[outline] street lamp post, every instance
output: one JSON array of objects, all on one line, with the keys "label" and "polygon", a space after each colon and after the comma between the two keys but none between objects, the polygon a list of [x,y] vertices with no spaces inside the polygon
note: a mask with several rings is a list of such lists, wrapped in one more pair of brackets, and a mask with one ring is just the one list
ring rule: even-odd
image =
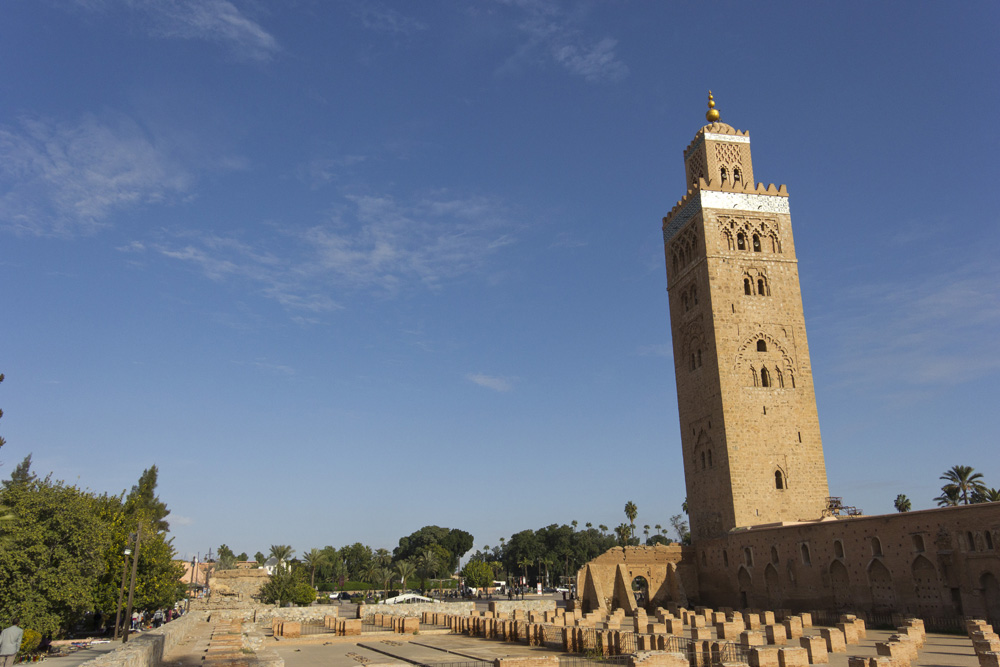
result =
[{"label": "street lamp post", "polygon": [[120,632],[121,614],[125,581],[129,560],[129,556],[133,553],[128,543],[134,538],[134,534],[130,534],[127,538],[126,546],[124,550],[123,569],[119,595],[116,612],[116,617],[114,633],[114,640],[117,641]]},{"label": "street lamp post", "polygon": [[139,547],[141,535],[141,521],[136,532],[134,547],[134,551],[130,584],[129,588],[128,603],[126,615],[126,622],[123,634],[123,644],[128,641],[131,617],[133,608],[133,599],[137,569],[137,564],[139,552]]}]

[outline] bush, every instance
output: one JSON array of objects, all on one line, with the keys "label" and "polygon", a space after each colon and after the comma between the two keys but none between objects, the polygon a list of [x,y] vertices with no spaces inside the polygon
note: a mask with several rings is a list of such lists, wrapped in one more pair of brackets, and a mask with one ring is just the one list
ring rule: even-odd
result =
[{"label": "bush", "polygon": [[303,582],[299,582],[294,586],[291,599],[295,604],[303,606],[311,604],[315,600],[317,595],[315,590],[307,583]]},{"label": "bush", "polygon": [[24,629],[20,650],[21,653],[31,653],[37,649],[42,639],[41,633],[29,628]]}]

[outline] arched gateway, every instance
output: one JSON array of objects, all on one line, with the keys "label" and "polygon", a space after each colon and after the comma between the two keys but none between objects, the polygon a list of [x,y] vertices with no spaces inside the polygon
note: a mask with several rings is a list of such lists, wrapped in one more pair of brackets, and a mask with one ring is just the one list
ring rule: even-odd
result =
[{"label": "arched gateway", "polygon": [[686,589],[697,589],[696,573],[690,548],[677,545],[658,545],[653,547],[636,547],[614,548],[586,564],[579,572],[577,578],[577,590],[585,611],[601,610],[606,611],[622,608],[631,616],[640,605],[634,592],[633,582],[641,578],[647,588],[641,605],[665,606],[671,602],[682,606],[687,604]]}]

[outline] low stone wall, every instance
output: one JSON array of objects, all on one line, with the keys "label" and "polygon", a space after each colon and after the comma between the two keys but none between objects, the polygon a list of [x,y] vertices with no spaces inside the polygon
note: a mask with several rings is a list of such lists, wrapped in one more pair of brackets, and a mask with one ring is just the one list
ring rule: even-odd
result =
[{"label": "low stone wall", "polygon": [[554,611],[557,607],[556,601],[552,599],[542,599],[538,600],[502,601],[504,600],[491,601],[489,607],[490,611],[497,613],[512,613],[517,610],[522,610],[526,612],[535,611],[541,612],[550,611]]},{"label": "low stone wall", "polygon": [[424,612],[456,614],[468,614],[475,609],[475,603],[471,601],[435,603],[412,603],[368,605],[359,605],[357,618],[367,618],[377,614],[389,616],[420,617]]},{"label": "low stone wall", "polygon": [[191,612],[157,629],[130,636],[130,640],[118,649],[104,654],[92,660],[81,663],[80,667],[159,667],[162,663],[164,654],[168,652],[198,623],[207,621],[207,615],[200,612]]},{"label": "low stone wall", "polygon": [[212,571],[210,578],[210,585],[213,599],[217,598],[234,597],[245,599],[259,595],[261,588],[269,581],[270,577],[265,569],[234,569],[232,570]]}]

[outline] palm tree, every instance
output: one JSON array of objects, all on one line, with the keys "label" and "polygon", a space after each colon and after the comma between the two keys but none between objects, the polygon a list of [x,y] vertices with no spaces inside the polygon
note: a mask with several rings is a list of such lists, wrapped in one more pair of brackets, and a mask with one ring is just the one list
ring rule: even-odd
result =
[{"label": "palm tree", "polygon": [[644,534],[646,538],[647,543],[649,539],[649,537],[650,525],[646,524],[643,526],[644,530]]},{"label": "palm tree", "polygon": [[629,524],[622,523],[614,529],[618,539],[620,546],[628,546],[629,539],[631,535],[631,530]]},{"label": "palm tree", "polygon": [[898,494],[894,502],[894,506],[897,511],[898,512],[902,513],[910,511],[912,505],[910,501],[905,494]]},{"label": "palm tree", "polygon": [[421,588],[422,592],[426,590],[426,579],[435,577],[441,564],[433,550],[427,549],[418,556],[416,563],[417,571],[421,578]]},{"label": "palm tree", "polygon": [[392,562],[392,556],[388,550],[384,548],[378,548],[373,555],[373,559],[379,566],[386,567]]},{"label": "palm tree", "polygon": [[394,576],[393,570],[387,567],[378,567],[376,571],[377,580],[382,584],[383,598],[387,597],[388,590],[393,580]]},{"label": "palm tree", "polygon": [[602,535],[606,535],[609,527],[603,524],[600,524],[598,527]]},{"label": "palm tree", "polygon": [[271,545],[270,550],[270,556],[277,559],[279,563],[289,560],[294,552],[290,545]]},{"label": "palm tree", "polygon": [[370,561],[361,574],[362,581],[369,584],[374,591],[375,586],[380,580],[381,573],[380,569],[374,561]]},{"label": "palm tree", "polygon": [[662,533],[662,526],[659,524],[657,524],[653,527],[655,528],[657,532],[656,533],[657,535],[661,535]]},{"label": "palm tree", "polygon": [[974,469],[970,466],[956,465],[939,478],[948,482],[942,490],[943,491],[949,486],[953,486],[957,487],[962,503],[966,505],[970,504],[970,494],[985,489],[985,483],[982,481],[983,477],[981,473],[974,473]]},{"label": "palm tree", "polygon": [[315,572],[317,568],[327,564],[327,557],[321,550],[314,548],[303,555],[303,560],[306,566],[310,568],[310,585],[315,587]]},{"label": "palm tree", "polygon": [[518,566],[521,566],[524,570],[524,579],[525,585],[527,582],[527,568],[533,561],[529,558],[525,556],[518,560]]},{"label": "palm tree", "polygon": [[407,582],[416,572],[416,566],[409,561],[404,561],[397,562],[396,567],[396,573],[400,577],[401,589],[404,593],[407,588]]},{"label": "palm tree", "polygon": [[593,524],[591,522],[587,522],[585,525],[585,527],[589,530],[593,528]]},{"label": "palm tree", "polygon": [[571,521],[571,525],[572,527],[574,532],[577,530],[578,522],[577,520],[573,520]]},{"label": "palm tree", "polygon": [[981,491],[975,493],[973,500],[976,503],[981,503],[1000,502],[1000,489],[992,488],[985,488]]},{"label": "palm tree", "polygon": [[629,537],[634,536],[635,526],[635,519],[637,515],[637,507],[632,501],[628,501],[625,506],[624,511],[629,520],[631,532],[630,531]]},{"label": "palm tree", "polygon": [[943,507],[958,506],[960,503],[960,492],[958,487],[954,485],[947,485],[942,488],[942,495],[935,498],[934,499],[939,507]]}]

